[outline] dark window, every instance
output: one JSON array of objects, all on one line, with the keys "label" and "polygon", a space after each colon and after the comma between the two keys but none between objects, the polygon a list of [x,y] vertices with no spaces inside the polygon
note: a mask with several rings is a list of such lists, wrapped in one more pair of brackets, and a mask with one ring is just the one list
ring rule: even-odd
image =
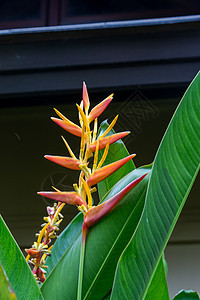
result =
[{"label": "dark window", "polygon": [[25,27],[38,26],[45,26],[46,24],[46,13],[47,13],[46,9],[47,5],[46,4],[47,0],[36,0],[32,1],[22,0],[15,1],[17,0],[0,0],[0,29],[7,28]]},{"label": "dark window", "polygon": [[160,17],[167,17],[180,15],[199,14],[200,12],[200,4],[199,0],[167,0],[163,1],[157,0],[152,1],[146,0],[136,0],[138,1],[126,0],[121,1],[107,0],[96,1],[90,0],[61,0],[61,24],[74,23],[87,22],[104,21],[119,20],[134,19],[138,19]]}]

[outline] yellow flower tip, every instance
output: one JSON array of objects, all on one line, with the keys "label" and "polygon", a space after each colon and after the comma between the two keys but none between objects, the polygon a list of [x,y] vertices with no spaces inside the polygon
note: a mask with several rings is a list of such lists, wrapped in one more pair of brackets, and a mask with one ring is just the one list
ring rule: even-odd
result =
[{"label": "yellow flower tip", "polygon": [[53,189],[58,192],[62,192],[60,190],[53,186],[52,187]]},{"label": "yellow flower tip", "polygon": [[79,170],[79,166],[81,163],[79,160],[71,157],[57,156],[45,155],[44,157],[49,160],[55,163],[70,169],[77,170]]},{"label": "yellow flower tip", "polygon": [[68,132],[76,136],[77,136],[81,137],[82,131],[82,129],[77,125],[65,118],[65,120],[62,120],[57,118],[51,117],[52,122],[53,121],[58,125]]},{"label": "yellow flower tip", "polygon": [[[30,257],[30,255],[29,253],[26,257],[26,261],[28,262]],[[26,248],[25,251],[27,250]]]},{"label": "yellow flower tip", "polygon": [[87,132],[91,131],[89,129],[88,121],[86,116],[81,107],[77,104],[76,105],[77,107],[81,117],[83,121],[85,128],[86,126]]},{"label": "yellow flower tip", "polygon": [[82,215],[86,215],[87,211],[87,207],[86,209],[85,205],[80,205],[82,206],[78,206],[78,210],[84,214]]},{"label": "yellow flower tip", "polygon": [[93,121],[96,118],[103,112],[112,100],[113,98],[113,94],[111,94],[111,95],[97,105],[93,108],[89,114],[88,118],[89,122]]},{"label": "yellow flower tip", "polygon": [[59,117],[64,120],[68,120],[66,117],[55,108],[54,109],[54,110]]},{"label": "yellow flower tip", "polygon": [[81,180],[83,184],[84,188],[88,198],[88,207],[91,207],[92,205],[92,198],[91,194],[90,189],[86,182],[82,177]]},{"label": "yellow flower tip", "polygon": [[109,126],[105,131],[99,138],[103,138],[104,137],[109,133],[116,123],[119,115],[116,115],[116,116],[113,120]]},{"label": "yellow flower tip", "polygon": [[76,159],[76,157],[71,149],[69,145],[63,136],[61,136],[61,137],[65,144],[72,158]]}]

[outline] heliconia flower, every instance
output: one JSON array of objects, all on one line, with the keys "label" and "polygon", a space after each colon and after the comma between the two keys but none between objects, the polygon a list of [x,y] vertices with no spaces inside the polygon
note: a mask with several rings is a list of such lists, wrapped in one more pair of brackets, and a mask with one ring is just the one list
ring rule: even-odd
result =
[{"label": "heliconia flower", "polygon": [[84,81],[83,84],[83,96],[82,94],[83,100],[83,104],[86,111],[88,111],[90,105],[89,98],[87,90],[87,87]]},{"label": "heliconia flower", "polygon": [[119,202],[123,199],[125,195],[141,181],[147,174],[146,174],[136,179],[130,183],[123,189],[111,198],[105,202],[97,206],[93,207],[89,210],[87,212],[84,218],[84,223],[87,228],[91,227],[92,226],[100,220],[106,215],[113,209],[114,209]]},{"label": "heliconia flower", "polygon": [[25,249],[26,252],[33,258],[37,258],[41,257],[41,252],[38,250],[34,248],[29,248],[31,249]]},{"label": "heliconia flower", "polygon": [[82,130],[79,126],[68,120],[67,122],[67,120],[63,120],[56,118],[52,117],[51,119],[58,125],[68,132],[74,135],[81,137],[82,131]]},{"label": "heliconia flower", "polygon": [[53,200],[65,203],[72,205],[75,205],[79,206],[83,205],[87,207],[86,201],[85,201],[75,192],[42,192],[44,191],[36,193],[38,194],[45,197],[49,198]]},{"label": "heliconia flower", "polygon": [[[130,133],[130,131],[126,131],[126,132],[117,133],[106,137],[101,139],[99,139],[99,150],[104,149],[106,146],[109,139],[109,145],[110,145],[115,142],[119,140],[120,139],[121,139]],[[95,152],[97,143],[97,141],[96,141],[90,145],[89,148],[89,149],[91,152]]]},{"label": "heliconia flower", "polygon": [[55,212],[55,211],[54,207],[47,206],[47,212],[49,216],[53,215]]},{"label": "heliconia flower", "polygon": [[97,105],[91,110],[88,117],[88,121],[90,122],[92,121],[100,115],[106,108],[112,100],[113,98],[113,94],[111,94],[111,95]]},{"label": "heliconia flower", "polygon": [[135,157],[135,154],[132,154],[122,159],[110,164],[98,169],[91,174],[87,179],[87,183],[89,187],[90,187],[103,180],[112,174],[129,161],[134,157]]},{"label": "heliconia flower", "polygon": [[76,170],[80,170],[79,165],[82,163],[79,160],[74,158],[61,156],[57,156],[45,155],[44,157],[53,162],[70,169]]},{"label": "heliconia flower", "polygon": [[38,268],[34,273],[33,271],[33,275],[35,273],[40,280],[40,282],[42,282],[43,283],[46,279],[44,272],[45,271],[40,268]]}]

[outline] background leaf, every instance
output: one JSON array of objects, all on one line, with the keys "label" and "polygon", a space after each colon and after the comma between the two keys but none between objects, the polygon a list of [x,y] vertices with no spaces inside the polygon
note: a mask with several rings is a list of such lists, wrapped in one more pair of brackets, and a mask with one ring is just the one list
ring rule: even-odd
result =
[{"label": "background leaf", "polygon": [[[181,102],[177,110],[163,139],[155,159],[147,193],[144,211],[135,235],[123,254],[118,267],[111,299],[144,299],[152,280],[154,273],[183,206],[200,167],[200,74],[198,74],[188,89]],[[124,275],[127,279],[124,285]]]},{"label": "background leaf", "polygon": [[[111,290],[116,265],[120,255],[132,236],[142,212],[143,208],[147,184],[149,176],[146,176],[122,201],[112,212],[89,230],[86,242],[86,247],[83,280],[83,299],[102,299]],[[59,299],[65,299],[66,295],[70,300],[76,299],[79,260],[81,240],[81,234],[73,243],[72,243],[51,273],[41,288],[43,294],[46,299],[54,299],[55,296]],[[150,173],[151,167],[147,166],[143,168],[134,170],[123,178],[113,188],[106,196],[104,200],[108,199],[114,195],[130,182],[146,173]]]},{"label": "background leaf", "polygon": [[174,300],[199,300],[200,298],[197,292],[195,292],[191,290],[182,290],[184,291],[180,291],[174,298]]},{"label": "background leaf", "polygon": [[43,299],[38,286],[29,266],[28,265],[22,253],[3,220],[0,215],[0,262],[14,291],[18,299],[33,299],[35,300],[39,299]]},{"label": "background leaf", "polygon": [[[135,169],[135,164],[134,166],[133,160],[131,160],[127,163],[121,168],[113,174],[104,180],[99,183],[98,184],[98,188],[99,198],[102,199],[106,194],[119,180],[130,172]],[[108,154],[105,161],[103,165],[106,165],[118,160],[119,160],[129,155],[129,153],[122,140],[120,140],[110,145]],[[102,135],[104,132],[108,127],[109,126],[107,121],[103,121],[101,125],[99,131],[99,135]],[[108,136],[115,133],[116,132],[112,129],[107,135]],[[102,155],[104,150],[100,150],[102,151],[99,151],[99,157],[101,158]]]},{"label": "background leaf", "polygon": [[0,299],[5,300],[17,300],[16,296],[14,292],[11,287],[6,275],[0,263]]}]

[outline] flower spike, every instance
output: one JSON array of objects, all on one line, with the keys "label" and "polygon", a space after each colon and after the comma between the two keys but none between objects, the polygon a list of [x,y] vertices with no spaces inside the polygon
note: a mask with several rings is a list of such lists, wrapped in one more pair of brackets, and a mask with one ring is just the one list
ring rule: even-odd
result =
[{"label": "flower spike", "polygon": [[136,179],[132,182],[130,183],[123,189],[111,198],[105,202],[97,206],[93,207],[89,210],[88,211],[85,216],[84,221],[85,226],[88,228],[92,226],[100,220],[106,215],[113,209],[114,209],[119,202],[124,198],[126,194],[140,182],[147,174],[144,174],[144,175]]},{"label": "flower spike", "polygon": [[72,205],[76,205],[80,206],[83,205],[87,207],[87,205],[85,201],[75,192],[38,192],[39,195],[46,197],[53,200],[65,203]]},{"label": "flower spike", "polygon": [[103,112],[112,100],[113,98],[113,94],[111,94],[111,95],[97,105],[93,108],[89,114],[88,118],[89,122],[93,121],[96,118]]},{"label": "flower spike", "polygon": [[[107,201],[97,206],[93,206],[93,200],[92,193],[96,191],[96,187],[94,185],[103,180],[112,174],[133,158],[135,154],[131,155],[103,167],[106,160],[109,150],[110,145],[126,136],[130,132],[112,133],[111,131],[118,118],[118,114],[113,120],[106,130],[98,137],[98,118],[113,99],[113,93],[89,111],[90,103],[86,84],[83,81],[82,99],[80,105],[77,104],[79,122],[79,126],[68,119],[55,108],[55,111],[59,118],[51,118],[54,122],[68,132],[81,138],[79,156],[76,156],[63,136],[61,136],[69,152],[69,157],[50,155],[44,156],[49,160],[67,168],[79,171],[79,178],[78,183],[73,183],[74,191],[61,191],[54,187],[52,192],[48,192],[44,191],[38,192],[38,194],[56,201],[52,206],[47,207],[47,216],[43,217],[45,223],[41,225],[42,229],[35,235],[38,237],[30,249],[26,249],[28,254],[26,260],[33,265],[32,272],[37,282],[40,283],[45,281],[45,268],[47,268],[45,261],[47,256],[51,255],[51,248],[50,244],[52,239],[57,237],[57,233],[59,226],[63,219],[61,212],[65,204],[76,205],[79,211],[83,213],[84,217],[82,232],[82,240],[80,256],[78,283],[77,300],[82,300],[82,292],[84,257],[86,240],[88,229],[110,212],[133,187],[143,179],[145,175],[129,184],[117,194]],[[100,149],[104,149],[103,154],[99,160],[99,154]]]},{"label": "flower spike", "polygon": [[133,154],[129,156],[115,162],[105,166],[95,171],[88,177],[87,182],[88,186],[90,186],[94,185],[103,180],[112,174],[120,168],[134,157],[135,157],[135,154]]},{"label": "flower spike", "polygon": [[82,163],[77,159],[69,157],[57,156],[45,155],[44,157],[49,160],[60,165],[70,169],[76,170],[80,170],[79,165]]},{"label": "flower spike", "polygon": [[68,132],[76,136],[82,137],[81,136],[82,131],[81,128],[79,126],[68,120],[67,121],[52,117],[51,119],[58,125]]},{"label": "flower spike", "polygon": [[[99,150],[101,150],[105,148],[107,144],[107,143],[109,139],[109,145],[111,145],[113,143],[126,136],[130,133],[130,131],[126,131],[126,132],[117,133],[106,137],[104,138],[100,138],[99,141]],[[89,150],[92,152],[94,152],[96,148],[97,141],[93,142],[89,147]]]}]

